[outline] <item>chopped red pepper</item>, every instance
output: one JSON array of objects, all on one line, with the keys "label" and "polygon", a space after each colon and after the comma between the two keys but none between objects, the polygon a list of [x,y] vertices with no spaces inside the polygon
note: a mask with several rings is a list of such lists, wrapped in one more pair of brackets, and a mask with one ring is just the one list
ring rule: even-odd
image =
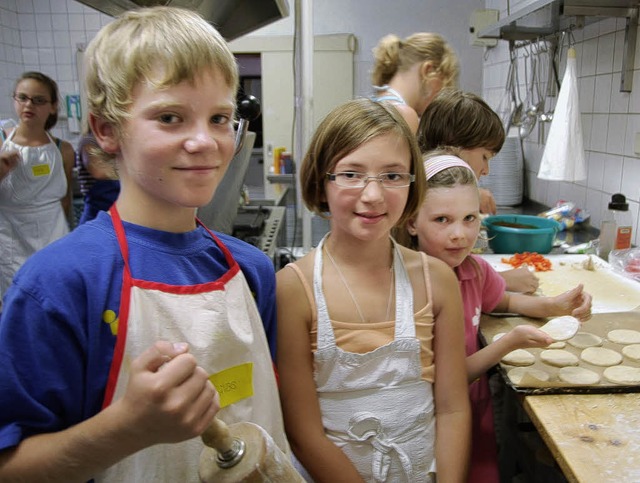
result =
[{"label": "chopped red pepper", "polygon": [[501,261],[512,266],[512,267],[517,268],[525,264],[526,264],[532,267],[537,271],[547,271],[552,270],[552,262],[547,258],[535,252],[515,253],[511,258],[502,258]]}]

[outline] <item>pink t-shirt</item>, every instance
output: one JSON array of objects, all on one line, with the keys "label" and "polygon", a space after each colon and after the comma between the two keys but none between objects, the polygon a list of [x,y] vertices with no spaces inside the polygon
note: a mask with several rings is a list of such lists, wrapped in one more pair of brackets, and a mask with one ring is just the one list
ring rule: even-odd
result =
[{"label": "pink t-shirt", "polygon": [[[479,350],[478,329],[481,314],[493,311],[504,295],[506,287],[506,281],[481,257],[470,255],[455,270],[460,286],[463,302],[465,322],[465,345],[467,357]],[[475,483],[490,483],[499,482],[497,451],[491,395],[487,375],[483,374],[479,379],[470,384],[469,389],[472,408],[472,451],[468,481]]]}]

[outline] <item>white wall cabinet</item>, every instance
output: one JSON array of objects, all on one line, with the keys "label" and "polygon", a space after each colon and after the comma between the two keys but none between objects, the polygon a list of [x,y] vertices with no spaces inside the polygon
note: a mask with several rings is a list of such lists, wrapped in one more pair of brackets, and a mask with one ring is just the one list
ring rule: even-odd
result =
[{"label": "white wall cabinet", "polygon": [[[294,143],[294,123],[295,115],[298,110],[294,92],[294,64],[293,49],[294,41],[292,36],[250,36],[230,42],[230,46],[234,54],[260,54],[262,71],[262,92],[263,148],[264,159],[263,172],[266,198],[273,198],[272,186],[266,179],[273,162],[272,149],[282,145],[292,152]],[[315,128],[332,108],[352,98],[354,94],[354,54],[356,47],[356,38],[351,34],[334,34],[314,37],[313,82],[313,127]],[[304,153],[292,153],[298,167]]]}]

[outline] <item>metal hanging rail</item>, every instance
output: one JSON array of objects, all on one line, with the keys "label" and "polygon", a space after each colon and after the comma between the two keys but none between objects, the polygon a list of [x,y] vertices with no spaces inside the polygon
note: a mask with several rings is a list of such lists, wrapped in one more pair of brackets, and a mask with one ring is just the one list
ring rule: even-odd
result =
[{"label": "metal hanging rail", "polygon": [[[521,40],[521,45],[554,37],[560,32],[574,28],[583,28],[587,19],[595,22],[595,17],[626,17],[625,37],[620,92],[631,92],[632,88],[639,13],[640,7],[640,0],[537,0],[478,33],[478,38],[490,38],[506,40],[514,44]],[[576,17],[576,21],[569,25],[569,17]]]}]

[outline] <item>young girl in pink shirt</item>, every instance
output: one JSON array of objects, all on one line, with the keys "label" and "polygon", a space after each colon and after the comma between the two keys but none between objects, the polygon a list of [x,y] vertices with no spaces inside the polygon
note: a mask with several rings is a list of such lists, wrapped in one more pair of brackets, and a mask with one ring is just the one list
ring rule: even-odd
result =
[{"label": "young girl in pink shirt", "polygon": [[409,245],[445,262],[455,270],[460,286],[464,310],[467,371],[472,409],[472,451],[468,481],[475,483],[498,482],[499,478],[491,396],[486,372],[501,360],[504,355],[519,348],[545,347],[554,341],[549,336],[532,325],[519,325],[501,338],[483,348],[477,339],[481,313],[516,313],[531,317],[548,317],[571,315],[583,321],[591,317],[591,295],[583,291],[582,284],[556,297],[543,297],[506,292],[504,280],[483,258],[470,254],[479,234],[480,224],[479,194],[475,175],[467,163],[455,155],[457,150],[446,148],[426,153],[424,163],[427,182],[425,199],[417,215],[408,222],[407,229],[412,238]]}]

